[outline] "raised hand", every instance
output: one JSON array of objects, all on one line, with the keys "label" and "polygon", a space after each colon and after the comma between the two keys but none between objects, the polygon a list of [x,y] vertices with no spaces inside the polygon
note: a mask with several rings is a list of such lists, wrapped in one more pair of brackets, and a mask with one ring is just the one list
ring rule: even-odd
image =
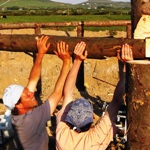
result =
[{"label": "raised hand", "polygon": [[41,36],[37,41],[37,46],[39,55],[40,54],[46,54],[50,46],[50,43],[47,43],[47,42],[49,38],[48,36]]},{"label": "raised hand", "polygon": [[54,50],[54,52],[61,60],[62,58],[62,62],[63,61],[67,60],[71,58],[68,50],[69,48],[69,47],[65,42],[61,41],[62,42],[57,43],[57,50]]},{"label": "raised hand", "polygon": [[81,61],[86,59],[88,54],[86,50],[85,51],[86,43],[82,41],[76,45],[74,50],[75,58],[76,60],[80,60]]},{"label": "raised hand", "polygon": [[132,60],[133,60],[133,54],[132,50],[128,44],[124,44],[122,47],[121,55],[119,50],[117,53],[117,56],[118,60],[119,60],[124,63],[123,70],[123,72],[126,72],[126,63],[125,62]]},{"label": "raised hand", "polygon": [[[125,44],[122,46],[122,50],[120,55],[120,52],[118,52],[118,56],[117,56],[119,60],[123,62],[130,61],[130,60],[133,60],[133,53],[132,50],[128,44]],[[120,56],[121,55],[121,56]]]}]

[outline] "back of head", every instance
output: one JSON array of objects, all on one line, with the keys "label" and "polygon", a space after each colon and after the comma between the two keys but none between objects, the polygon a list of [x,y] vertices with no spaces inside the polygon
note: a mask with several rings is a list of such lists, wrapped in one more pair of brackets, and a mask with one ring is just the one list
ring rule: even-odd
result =
[{"label": "back of head", "polygon": [[24,87],[20,85],[14,84],[11,85],[5,89],[3,97],[2,97],[4,105],[9,109],[12,110],[15,106],[15,105],[19,100],[24,89]]},{"label": "back of head", "polygon": [[73,129],[77,131],[78,132],[82,132],[88,130],[90,126],[93,122],[93,109],[92,105],[88,100],[81,98],[82,99],[78,99],[73,102],[67,115],[66,116],[65,121],[71,125]]}]

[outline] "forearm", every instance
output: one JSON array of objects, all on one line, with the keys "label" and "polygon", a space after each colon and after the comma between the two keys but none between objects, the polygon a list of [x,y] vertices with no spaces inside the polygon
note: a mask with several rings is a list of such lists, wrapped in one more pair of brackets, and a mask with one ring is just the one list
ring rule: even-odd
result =
[{"label": "forearm", "polygon": [[28,85],[27,84],[28,90],[29,88],[31,92],[34,92],[38,81],[40,78],[42,65],[42,61],[44,56],[44,54],[38,54],[37,52],[36,57],[36,58],[33,66],[30,73]]},{"label": "forearm", "polygon": [[73,66],[72,67],[70,71],[68,76],[67,77],[64,90],[64,97],[67,95],[72,95],[73,90],[75,86],[76,81],[79,69],[82,62],[81,60],[74,60]]},{"label": "forearm", "polygon": [[51,111],[51,115],[52,115],[58,104],[62,97],[63,90],[66,79],[67,76],[70,69],[71,60],[66,60],[68,61],[63,62],[63,64],[62,68],[60,72],[60,74],[55,85],[54,91],[53,92],[48,98],[48,99],[50,103]]},{"label": "forearm", "polygon": [[64,62],[62,68],[60,72],[60,74],[56,83],[54,90],[54,92],[59,93],[61,93],[60,97],[61,96],[62,98],[62,93],[65,81],[67,76],[70,69],[71,60],[67,60],[69,61]]},{"label": "forearm", "polygon": [[125,88],[126,74],[126,63],[124,62],[123,64],[122,62],[122,66],[120,70],[121,74],[120,72],[120,78],[116,86],[116,88],[114,92],[114,96],[113,99],[117,99],[121,97],[125,94]]},{"label": "forearm", "polygon": [[117,118],[118,111],[123,102],[123,97],[125,94],[125,89],[126,73],[124,72],[122,72],[122,75],[116,87],[114,94],[113,99],[109,105],[108,107],[108,111],[111,119],[111,121],[115,122],[116,120],[116,116]]},{"label": "forearm", "polygon": [[122,72],[122,74],[118,83],[115,90],[114,95],[114,99],[119,97],[123,97],[123,96],[125,93],[125,86],[126,76],[126,72]]}]

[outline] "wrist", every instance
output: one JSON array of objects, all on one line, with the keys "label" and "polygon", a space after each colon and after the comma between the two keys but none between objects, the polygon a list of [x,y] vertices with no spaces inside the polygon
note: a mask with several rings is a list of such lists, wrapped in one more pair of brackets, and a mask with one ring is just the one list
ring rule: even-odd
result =
[{"label": "wrist", "polygon": [[64,58],[63,63],[70,64],[71,64],[71,59],[65,59]]},{"label": "wrist", "polygon": [[82,63],[83,60],[79,59],[75,59],[74,62],[75,63]]},{"label": "wrist", "polygon": [[123,67],[123,71],[125,74],[126,70],[126,63],[124,61]]},{"label": "wrist", "polygon": [[42,59],[44,57],[44,53],[38,53],[37,52],[36,57]]}]

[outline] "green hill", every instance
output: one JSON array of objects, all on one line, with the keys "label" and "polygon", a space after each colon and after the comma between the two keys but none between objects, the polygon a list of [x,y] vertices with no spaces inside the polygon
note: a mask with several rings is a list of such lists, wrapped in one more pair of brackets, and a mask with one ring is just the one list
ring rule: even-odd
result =
[{"label": "green hill", "polygon": [[[14,7],[18,6],[16,7],[32,8],[51,8],[58,7],[56,8],[60,7],[64,7],[68,5],[67,4],[54,2],[49,0],[11,0],[6,3],[3,3],[6,1],[2,0],[0,2],[0,7]],[[1,5],[2,4],[4,5]]]},{"label": "green hill", "polygon": [[12,7],[29,8],[27,9],[34,8],[62,8],[66,7],[65,8],[69,6],[69,7],[74,8],[81,7],[85,7],[88,3],[92,6],[108,6],[112,7],[110,6],[115,6],[119,8],[120,7],[130,7],[130,3],[128,2],[113,2],[110,0],[89,0],[86,2],[79,4],[74,5],[63,3],[58,2],[54,2],[50,0],[10,0],[10,1],[8,0],[5,4],[6,0],[0,0],[0,8]]}]

